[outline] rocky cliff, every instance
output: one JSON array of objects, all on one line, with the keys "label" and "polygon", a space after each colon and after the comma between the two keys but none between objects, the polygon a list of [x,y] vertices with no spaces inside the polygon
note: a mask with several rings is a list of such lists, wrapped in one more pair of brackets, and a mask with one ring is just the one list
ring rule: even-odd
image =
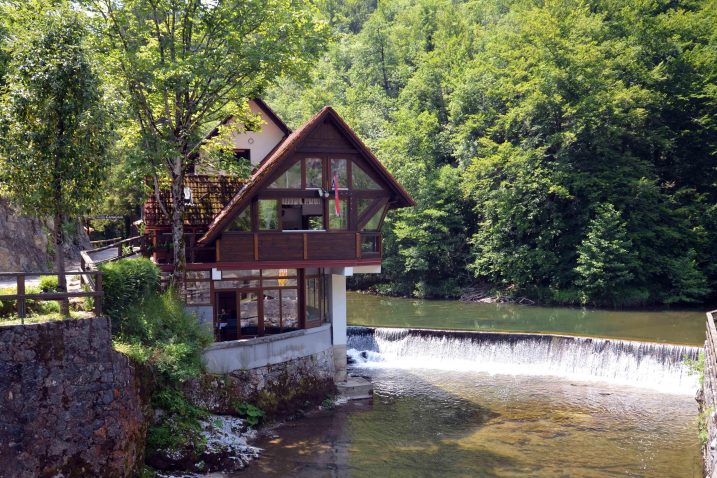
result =
[{"label": "rocky cliff", "polygon": [[48,254],[48,236],[46,226],[39,219],[21,215],[4,198],[0,198],[0,271],[48,271],[51,259]]},{"label": "rocky cliff", "polygon": [[[10,205],[7,199],[0,197],[0,271],[49,272],[53,267],[49,244],[50,236],[48,232],[52,227],[52,220],[44,221],[35,217],[20,214],[18,210]],[[65,249],[65,255],[68,265],[79,262],[79,250],[89,248],[89,240],[84,232],[79,227],[74,239]]]}]

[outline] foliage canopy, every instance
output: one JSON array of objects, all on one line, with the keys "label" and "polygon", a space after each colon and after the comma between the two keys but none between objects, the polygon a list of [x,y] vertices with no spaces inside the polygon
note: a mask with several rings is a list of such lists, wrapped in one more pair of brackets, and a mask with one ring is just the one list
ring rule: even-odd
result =
[{"label": "foliage canopy", "polygon": [[[326,57],[313,69],[310,87],[287,79],[271,91],[270,99],[282,116],[296,125],[324,104],[333,104],[418,200],[416,211],[397,210],[389,219],[381,290],[421,296],[448,296],[472,282],[483,282],[545,300],[613,305],[618,294],[625,299],[621,305],[699,301],[714,297],[717,284],[715,224],[717,197],[717,41],[713,27],[717,22],[717,3],[713,0],[643,2],[639,0],[500,1],[392,0],[373,5],[369,11],[354,9],[351,3],[327,0],[322,6],[337,36]],[[608,215],[618,215],[622,237],[606,240],[627,250],[599,252],[630,276],[594,278],[597,257],[587,251]]]}]

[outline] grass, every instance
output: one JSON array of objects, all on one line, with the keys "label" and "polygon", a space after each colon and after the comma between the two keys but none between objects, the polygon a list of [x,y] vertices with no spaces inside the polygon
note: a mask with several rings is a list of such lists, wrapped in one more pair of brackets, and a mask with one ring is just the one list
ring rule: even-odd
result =
[{"label": "grass", "polygon": [[[80,319],[93,317],[95,313],[88,311],[70,311],[70,317],[64,317],[58,312],[35,314],[25,317],[24,322],[25,325],[43,323],[54,321],[73,319]],[[15,315],[11,315],[6,317],[0,317],[0,326],[7,326],[22,325],[24,321]]]},{"label": "grass", "polygon": [[[52,300],[26,299],[26,314],[25,323],[41,323],[56,320],[64,319],[60,314],[60,305],[58,301]],[[70,318],[83,318],[92,316],[93,304],[93,298],[87,297],[85,298],[70,298]],[[0,325],[18,325],[22,323],[17,314],[16,300],[0,300]],[[35,294],[52,293],[58,291],[58,276],[41,276],[38,284],[26,288],[26,294]],[[0,295],[16,295],[17,287],[0,288]]]}]

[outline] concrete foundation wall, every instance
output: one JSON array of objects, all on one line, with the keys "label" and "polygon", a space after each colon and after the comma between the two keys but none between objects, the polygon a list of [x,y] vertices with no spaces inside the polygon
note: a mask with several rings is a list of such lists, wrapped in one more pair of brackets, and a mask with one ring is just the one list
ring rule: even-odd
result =
[{"label": "concrete foundation wall", "polygon": [[314,328],[290,332],[278,335],[268,336],[250,339],[216,343],[209,346],[203,353],[203,361],[208,372],[216,374],[227,374],[240,370],[248,370],[289,361],[317,354],[332,349],[330,324]]}]

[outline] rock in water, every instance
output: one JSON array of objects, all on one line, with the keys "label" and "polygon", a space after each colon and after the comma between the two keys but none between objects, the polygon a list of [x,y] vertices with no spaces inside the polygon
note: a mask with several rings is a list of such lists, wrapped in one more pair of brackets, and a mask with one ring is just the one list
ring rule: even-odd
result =
[{"label": "rock in water", "polygon": [[[148,457],[147,461],[150,466],[163,471],[180,471],[197,473],[216,472],[228,472],[237,471],[245,468],[250,461],[259,457],[261,449],[248,445],[247,440],[255,438],[256,432],[247,426],[243,420],[237,417],[218,415],[211,415],[206,420],[200,421],[202,441],[206,444],[200,449],[194,449],[189,446],[180,449],[170,450],[159,450]],[[185,473],[159,474],[166,477],[174,477],[193,476]]]}]

